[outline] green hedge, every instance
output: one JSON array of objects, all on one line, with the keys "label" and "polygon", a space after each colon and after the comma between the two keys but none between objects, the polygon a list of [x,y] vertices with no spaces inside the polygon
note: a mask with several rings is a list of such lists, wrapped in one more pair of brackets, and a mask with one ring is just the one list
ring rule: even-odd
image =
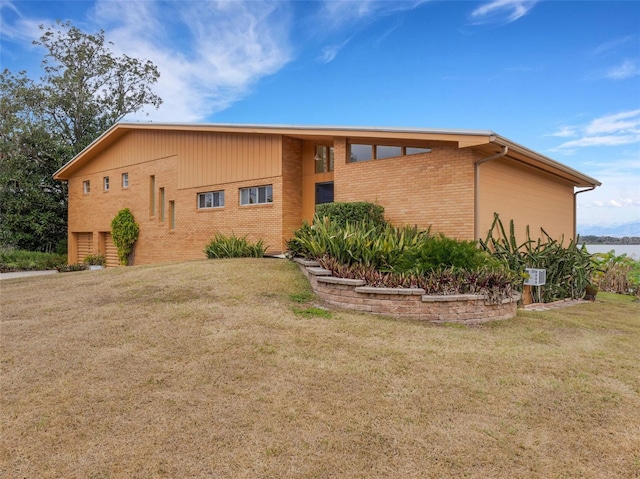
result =
[{"label": "green hedge", "polygon": [[348,223],[357,223],[362,221],[366,221],[374,225],[381,225],[385,224],[384,213],[384,207],[372,203],[364,202],[334,202],[317,205],[316,210],[316,214],[319,218],[328,217],[334,222],[340,226],[344,226]]},{"label": "green hedge", "polygon": [[67,256],[63,254],[36,252],[9,248],[7,249],[0,249],[0,272],[30,271],[41,270],[52,270],[67,264]]}]

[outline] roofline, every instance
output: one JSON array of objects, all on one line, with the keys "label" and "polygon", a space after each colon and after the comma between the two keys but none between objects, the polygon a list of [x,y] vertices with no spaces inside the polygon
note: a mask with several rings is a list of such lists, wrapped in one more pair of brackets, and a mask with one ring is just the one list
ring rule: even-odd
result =
[{"label": "roofline", "polygon": [[601,186],[602,183],[596,179],[584,174],[579,171],[541,154],[522,145],[501,136],[496,135],[493,142],[501,146],[507,146],[510,151],[514,151],[532,158],[541,163],[580,179],[587,184],[581,186],[591,186],[596,187]]},{"label": "roofline", "polygon": [[131,128],[174,128],[181,129],[185,128],[194,129],[220,128],[225,129],[253,129],[270,131],[271,130],[317,131],[335,131],[358,132],[377,132],[400,133],[436,134],[457,135],[482,136],[495,136],[494,132],[486,130],[444,129],[432,129],[405,127],[382,127],[360,126],[320,125],[298,125],[276,124],[237,124],[215,123],[162,123],[150,122],[146,123],[132,122],[121,122],[116,125]]},{"label": "roofline", "polygon": [[460,148],[477,146],[492,143],[501,146],[508,146],[511,151],[521,154],[552,169],[562,172],[571,177],[576,179],[575,183],[584,183],[576,186],[601,186],[599,181],[543,155],[494,133],[490,130],[436,129],[432,129],[401,127],[382,127],[307,125],[232,124],[218,123],[186,123],[120,122],[113,125],[83,150],[55,172],[53,176],[56,180],[65,179],[60,177],[63,172],[86,156],[108,137],[119,131],[123,133],[132,130],[145,130],[228,131],[241,131],[245,133],[282,134],[305,134],[309,135],[336,134],[341,133],[348,137],[351,133],[354,137],[387,134],[399,135],[406,134],[421,136],[435,136],[452,137],[451,141],[457,141]]}]

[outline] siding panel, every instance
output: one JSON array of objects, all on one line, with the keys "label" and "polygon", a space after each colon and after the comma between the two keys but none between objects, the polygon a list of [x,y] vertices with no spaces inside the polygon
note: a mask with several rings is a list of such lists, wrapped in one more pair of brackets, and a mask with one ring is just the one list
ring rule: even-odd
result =
[{"label": "siding panel", "polygon": [[516,228],[516,237],[519,242],[525,241],[526,227],[529,224],[531,236],[537,238],[542,227],[552,238],[560,240],[564,234],[566,244],[573,235],[573,184],[539,171],[505,160],[496,160],[480,166],[480,201],[479,236],[484,239],[493,220],[494,212],[498,213],[506,228],[512,218]]},{"label": "siding panel", "polygon": [[281,135],[214,133],[195,133],[176,131],[133,131],[126,134],[117,142],[106,149],[98,158],[86,165],[73,175],[75,177],[91,175],[132,165],[175,156],[179,157],[178,168],[178,189],[184,189],[219,183],[253,180],[281,175],[282,170],[280,153]]}]

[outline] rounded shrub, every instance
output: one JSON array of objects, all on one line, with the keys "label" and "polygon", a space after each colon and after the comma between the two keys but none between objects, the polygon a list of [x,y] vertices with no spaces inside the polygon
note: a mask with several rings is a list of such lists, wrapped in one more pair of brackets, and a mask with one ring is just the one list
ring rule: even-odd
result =
[{"label": "rounded shrub", "polygon": [[114,244],[117,247],[119,260],[121,265],[128,265],[130,261],[130,256],[132,252],[139,235],[139,226],[135,221],[134,217],[129,208],[125,208],[117,213],[111,223],[111,232]]}]

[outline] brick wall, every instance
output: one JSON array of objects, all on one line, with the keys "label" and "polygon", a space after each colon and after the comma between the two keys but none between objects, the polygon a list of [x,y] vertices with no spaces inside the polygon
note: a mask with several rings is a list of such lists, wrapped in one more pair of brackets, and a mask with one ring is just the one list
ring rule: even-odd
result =
[{"label": "brick wall", "polygon": [[302,174],[303,164],[302,155],[303,141],[287,137],[283,137],[282,144],[282,197],[284,200],[282,207],[282,236],[283,240],[289,239],[293,233],[301,224],[302,212]]},{"label": "brick wall", "polygon": [[433,322],[448,322],[474,324],[497,320],[509,319],[515,317],[520,294],[518,293],[499,304],[488,303],[482,295],[429,296],[424,294],[424,290],[419,288],[375,288],[363,286],[364,281],[331,277],[329,271],[309,265],[314,262],[299,261],[301,269],[310,281],[313,291],[327,303],[341,308],[400,318],[405,318]]},{"label": "brick wall", "polygon": [[384,206],[386,218],[397,225],[408,224],[426,228],[432,225],[432,232],[438,232],[460,239],[474,239],[474,152],[434,141],[429,153],[355,163],[347,163],[348,147],[346,138],[337,138],[334,143],[336,157],[334,183],[336,201],[368,201]]},{"label": "brick wall", "polygon": [[[99,232],[110,231],[110,222],[120,209],[129,207],[140,226],[140,236],[135,248],[134,264],[145,264],[166,261],[203,258],[205,246],[216,232],[246,236],[252,241],[263,239],[270,252],[277,253],[283,250],[283,197],[282,178],[278,176],[259,180],[241,181],[196,188],[178,189],[176,178],[177,156],[165,158],[91,174],[80,174],[69,180],[69,259],[73,262],[77,252],[73,232],[92,232],[95,244],[93,250],[99,251]],[[239,206],[239,189],[245,187],[268,185],[273,185],[273,204]],[[225,204],[223,208],[197,209],[197,194],[203,192],[225,190]],[[150,213],[150,175],[155,175],[155,216]],[[160,222],[159,197],[159,188],[165,188],[165,222]],[[169,201],[175,202],[176,226],[173,230],[170,224]],[[110,177],[111,185],[109,192],[102,191],[102,179],[105,175]],[[125,171],[129,176],[129,188],[121,188],[121,176]],[[87,196],[83,192],[83,180],[91,180],[91,192]]]}]

